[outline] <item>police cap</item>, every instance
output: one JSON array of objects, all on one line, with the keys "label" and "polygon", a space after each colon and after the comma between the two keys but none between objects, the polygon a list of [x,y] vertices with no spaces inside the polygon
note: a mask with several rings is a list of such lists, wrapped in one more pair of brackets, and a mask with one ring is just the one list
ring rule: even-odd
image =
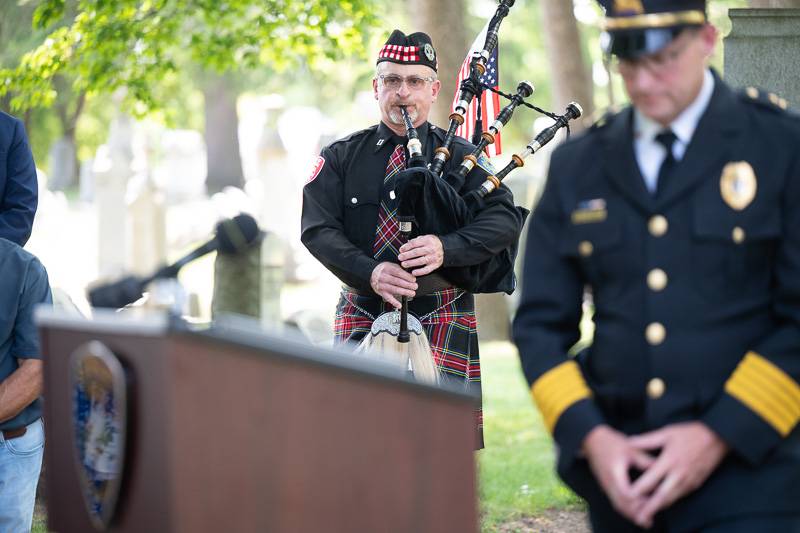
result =
[{"label": "police cap", "polygon": [[704,25],[706,21],[706,0],[598,0],[605,10],[603,45],[605,51],[622,58],[632,58],[657,52],[666,46],[686,27]]}]

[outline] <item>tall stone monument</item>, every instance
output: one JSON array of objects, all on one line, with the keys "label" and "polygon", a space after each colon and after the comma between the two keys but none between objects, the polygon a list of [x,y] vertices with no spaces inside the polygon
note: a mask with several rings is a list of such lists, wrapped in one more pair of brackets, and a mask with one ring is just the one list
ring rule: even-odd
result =
[{"label": "tall stone monument", "polygon": [[126,219],[126,193],[128,181],[132,175],[133,147],[132,149],[133,127],[132,119],[118,108],[121,104],[122,94],[116,93],[113,97],[118,110],[110,126],[109,138],[107,143],[99,148],[94,163],[93,171],[95,188],[95,199],[97,208],[98,246],[98,272],[101,277],[115,276],[125,271],[128,265],[128,245],[130,237]]}]

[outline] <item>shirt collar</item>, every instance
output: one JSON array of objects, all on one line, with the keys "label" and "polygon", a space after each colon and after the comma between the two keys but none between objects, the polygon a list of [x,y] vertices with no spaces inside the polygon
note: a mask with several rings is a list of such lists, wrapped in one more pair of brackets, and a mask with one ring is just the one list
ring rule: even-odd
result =
[{"label": "shirt collar", "polygon": [[[700,92],[693,102],[677,116],[674,121],[670,124],[670,128],[676,136],[678,141],[687,146],[690,142],[699,121],[708,106],[712,96],[715,82],[710,70],[706,69],[704,75],[703,82]],[[635,108],[634,113],[634,131],[637,139],[647,141],[653,141],[656,135],[664,129],[661,124],[643,115]]]},{"label": "shirt collar", "polygon": [[[376,133],[376,139],[374,147],[374,153],[389,145],[393,151],[397,144],[407,145],[408,138],[396,135],[382,120],[378,126]],[[429,130],[429,123],[426,121],[417,128],[419,139],[423,146],[425,147]]]}]

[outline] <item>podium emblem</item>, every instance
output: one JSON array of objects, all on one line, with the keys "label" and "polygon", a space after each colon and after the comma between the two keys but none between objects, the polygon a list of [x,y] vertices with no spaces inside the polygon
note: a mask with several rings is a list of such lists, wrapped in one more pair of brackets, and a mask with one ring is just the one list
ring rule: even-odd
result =
[{"label": "podium emblem", "polygon": [[79,347],[72,353],[70,363],[70,389],[72,393],[72,430],[76,463],[82,491],[88,514],[94,526],[101,531],[107,529],[113,517],[118,498],[122,478],[125,452],[127,413],[127,392],[125,372],[120,362],[111,350],[100,341],[91,341]]}]

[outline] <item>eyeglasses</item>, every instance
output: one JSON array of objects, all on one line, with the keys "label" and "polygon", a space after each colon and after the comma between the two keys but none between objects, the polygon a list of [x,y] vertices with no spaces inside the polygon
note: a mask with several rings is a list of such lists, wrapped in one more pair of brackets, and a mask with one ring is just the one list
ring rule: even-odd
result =
[{"label": "eyeglasses", "polygon": [[669,46],[665,49],[658,52],[631,59],[619,59],[615,65],[620,74],[624,76],[629,76],[640,70],[645,69],[652,74],[657,76],[666,72],[673,68],[684,52],[692,42],[691,38],[684,39],[682,43],[676,46]]},{"label": "eyeglasses", "polygon": [[430,76],[428,77],[412,76],[404,77],[392,74],[382,74],[377,76],[383,86],[388,89],[394,91],[399,90],[404,81],[409,90],[415,91],[422,90],[428,82],[432,82],[436,79]]}]

